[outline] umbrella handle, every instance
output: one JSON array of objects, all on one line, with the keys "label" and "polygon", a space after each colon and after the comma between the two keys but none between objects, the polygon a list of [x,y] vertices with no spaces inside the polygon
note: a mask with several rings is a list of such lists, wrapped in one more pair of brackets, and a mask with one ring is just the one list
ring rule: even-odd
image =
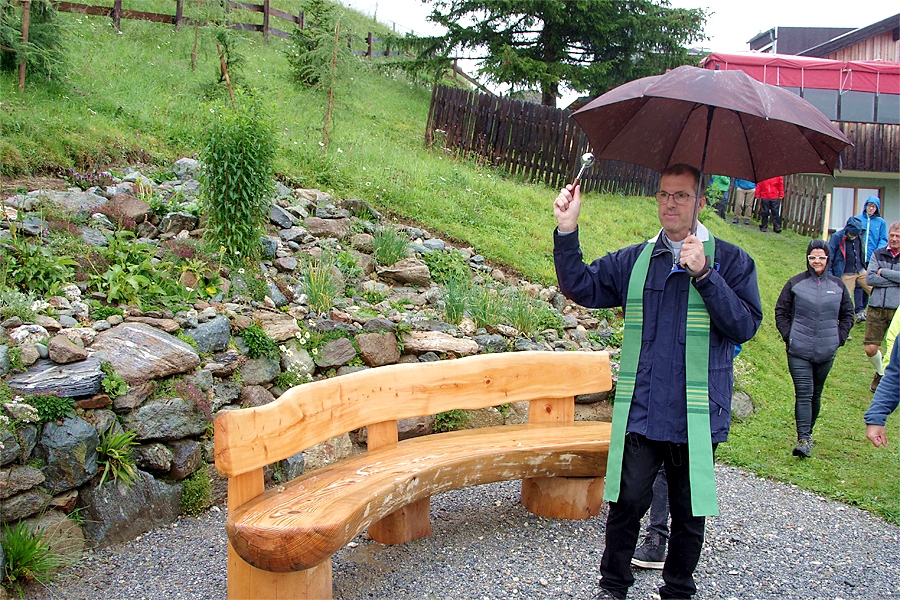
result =
[{"label": "umbrella handle", "polygon": [[710,270],[711,260],[710,256],[706,255],[705,258],[705,263],[703,267],[699,270],[695,271],[685,264],[684,267],[685,271],[694,279],[698,279],[703,276]]}]

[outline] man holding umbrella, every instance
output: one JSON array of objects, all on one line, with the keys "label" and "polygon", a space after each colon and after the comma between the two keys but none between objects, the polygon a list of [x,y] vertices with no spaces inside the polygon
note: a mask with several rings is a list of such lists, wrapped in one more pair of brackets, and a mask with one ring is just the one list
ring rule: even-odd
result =
[{"label": "man holding umbrella", "polygon": [[634,579],[629,566],[640,531],[640,520],[648,508],[652,485],[660,466],[664,464],[668,478],[672,524],[668,555],[664,567],[660,598],[691,598],[696,591],[693,576],[703,544],[705,516],[718,513],[712,457],[716,445],[726,440],[730,425],[734,347],[751,339],[763,320],[754,262],[743,249],[712,236],[704,226],[695,222],[696,210],[705,206],[705,198],[697,198],[701,173],[692,167],[680,163],[664,170],[656,196],[661,231],[651,240],[623,248],[585,265],[578,241],[578,221],[581,205],[580,185],[568,185],[558,196],[553,204],[558,226],[554,236],[554,259],[560,288],[565,296],[586,307],[625,307],[626,326],[616,398],[605,497],[610,503],[598,598],[624,598]]}]

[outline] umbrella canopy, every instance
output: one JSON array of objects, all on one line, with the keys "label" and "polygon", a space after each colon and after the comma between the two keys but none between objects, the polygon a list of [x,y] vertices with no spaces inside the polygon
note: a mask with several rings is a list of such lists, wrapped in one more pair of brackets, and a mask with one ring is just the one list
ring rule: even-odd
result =
[{"label": "umbrella canopy", "polygon": [[833,173],[840,151],[851,142],[815,107],[790,91],[756,81],[742,71],[719,71],[682,66],[663,75],[647,77],[624,84],[595,99],[572,115],[591,141],[595,157],[635,163],[659,171],[678,163],[687,164],[705,172],[741,178],[756,182],[776,176],[797,173]]}]

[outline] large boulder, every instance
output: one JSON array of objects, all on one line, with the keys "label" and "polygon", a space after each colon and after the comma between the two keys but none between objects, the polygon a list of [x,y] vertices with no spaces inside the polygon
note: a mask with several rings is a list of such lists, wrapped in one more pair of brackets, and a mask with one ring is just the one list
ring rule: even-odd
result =
[{"label": "large boulder", "polygon": [[152,326],[142,323],[127,322],[99,334],[91,346],[93,352],[103,352],[115,371],[130,384],[134,384],[153,379],[160,379],[172,375],[191,371],[199,365],[200,359],[194,348],[185,342]]},{"label": "large boulder", "polygon": [[84,520],[83,530],[86,537],[99,547],[103,547],[129,541],[141,534],[157,527],[173,522],[180,512],[181,484],[168,484],[139,469],[133,485],[127,486],[119,481],[106,481],[102,487],[91,485],[82,489],[78,501]]},{"label": "large boulder", "polygon": [[45,477],[44,488],[54,494],[76,488],[86,482],[97,473],[98,468],[96,451],[100,441],[99,435],[94,427],[79,417],[69,417],[60,422],[50,422],[44,425],[43,431],[34,454],[45,463],[41,470]]},{"label": "large boulder", "polygon": [[176,397],[169,397],[146,402],[125,416],[122,423],[125,429],[136,432],[136,439],[140,441],[150,440],[169,441],[199,435],[204,432],[209,421],[203,411],[192,401]]}]

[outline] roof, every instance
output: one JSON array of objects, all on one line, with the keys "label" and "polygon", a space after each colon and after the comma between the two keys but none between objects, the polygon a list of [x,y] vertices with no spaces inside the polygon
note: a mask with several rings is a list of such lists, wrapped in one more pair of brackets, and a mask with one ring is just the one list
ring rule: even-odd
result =
[{"label": "roof", "polygon": [[751,50],[760,50],[764,47],[774,45],[774,51],[780,54],[798,54],[803,51],[833,39],[854,30],[854,27],[785,27],[779,26],[768,30],[761,32],[748,41]]},{"label": "roof", "polygon": [[894,29],[898,30],[894,37],[895,41],[900,35],[900,12],[874,24],[848,32],[833,39],[797,53],[802,56],[819,57],[828,55]]},{"label": "roof", "polygon": [[716,70],[742,70],[758,81],[781,87],[789,87],[871,92],[887,94],[900,94],[900,63],[884,61],[848,61],[765,53],[713,53],[702,61],[701,67]]}]

